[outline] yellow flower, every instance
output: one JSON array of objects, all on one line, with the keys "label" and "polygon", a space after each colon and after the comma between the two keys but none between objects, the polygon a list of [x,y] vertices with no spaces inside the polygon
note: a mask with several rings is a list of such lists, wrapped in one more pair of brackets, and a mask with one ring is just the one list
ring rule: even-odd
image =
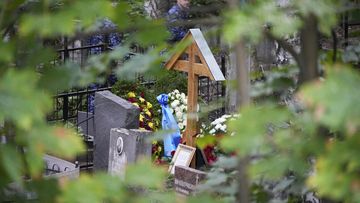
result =
[{"label": "yellow flower", "polygon": [[140,113],[139,121],[142,122],[144,121],[144,116],[141,114]]},{"label": "yellow flower", "polygon": [[126,95],[130,98],[132,98],[136,97],[135,93],[134,92],[130,92]]},{"label": "yellow flower", "polygon": [[148,109],[152,108],[152,104],[149,102],[146,103]]},{"label": "yellow flower", "polygon": [[150,118],[152,115],[150,111],[146,109],[145,112],[145,114],[149,116]]},{"label": "yellow flower", "polygon": [[149,122],[148,125],[152,130],[154,128],[154,124],[151,122]]},{"label": "yellow flower", "polygon": [[141,97],[139,97],[139,101],[142,103],[146,102],[145,101],[145,99]]},{"label": "yellow flower", "polygon": [[145,128],[138,128],[141,130],[145,130]]},{"label": "yellow flower", "polygon": [[138,107],[139,107],[139,104],[135,103],[131,103],[134,105]]}]

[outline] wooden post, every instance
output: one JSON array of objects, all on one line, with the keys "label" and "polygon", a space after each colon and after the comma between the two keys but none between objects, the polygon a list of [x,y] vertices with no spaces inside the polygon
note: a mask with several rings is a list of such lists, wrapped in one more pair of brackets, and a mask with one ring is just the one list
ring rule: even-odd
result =
[{"label": "wooden post", "polygon": [[[195,137],[197,134],[197,115],[196,117],[198,102],[198,75],[194,74],[195,52],[195,45],[194,43],[188,48],[190,48],[189,52],[189,56],[188,87],[188,108],[187,125],[185,133],[186,135],[186,145],[191,146],[196,148],[196,142]],[[194,169],[195,167],[196,161],[196,157],[194,156],[192,163],[191,161],[191,165]]]},{"label": "wooden post", "polygon": [[[190,30],[183,40],[192,40],[190,45],[180,51],[176,53],[169,59],[165,65],[166,68],[186,72],[188,73],[188,97],[187,124],[185,132],[185,137],[186,145],[196,147],[196,136],[199,130],[197,120],[198,94],[198,76],[204,76],[216,81],[221,81],[225,80],[225,79],[204,37],[199,29],[190,29]],[[188,59],[182,59],[181,56],[183,53],[188,53]],[[195,168],[196,161],[194,156],[191,167]],[[195,62],[195,56],[198,56],[200,58],[200,62]]]}]

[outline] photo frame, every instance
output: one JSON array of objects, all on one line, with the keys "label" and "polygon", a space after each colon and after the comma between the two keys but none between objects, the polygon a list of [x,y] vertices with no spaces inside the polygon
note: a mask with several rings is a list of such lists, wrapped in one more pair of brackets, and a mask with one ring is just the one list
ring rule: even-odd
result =
[{"label": "photo frame", "polygon": [[189,146],[181,144],[179,144],[176,150],[173,158],[171,162],[172,163],[169,167],[168,172],[171,172],[169,173],[174,174],[175,168],[176,165],[181,166],[189,166],[195,154],[196,150],[196,148]]}]

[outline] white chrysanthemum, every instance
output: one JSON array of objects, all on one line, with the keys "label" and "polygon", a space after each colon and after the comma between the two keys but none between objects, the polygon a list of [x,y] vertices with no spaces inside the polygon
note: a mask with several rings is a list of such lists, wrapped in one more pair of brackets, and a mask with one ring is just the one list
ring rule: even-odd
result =
[{"label": "white chrysanthemum", "polygon": [[211,134],[215,134],[216,130],[214,129],[212,129],[208,132]]},{"label": "white chrysanthemum", "polygon": [[226,125],[222,125],[220,128],[221,131],[226,132],[226,127],[227,129]]},{"label": "white chrysanthemum", "polygon": [[176,117],[178,118],[178,121],[182,120],[183,114],[181,111],[176,111],[175,109],[176,113]]},{"label": "white chrysanthemum", "polygon": [[180,93],[179,90],[175,89],[174,92],[174,93],[179,94]]},{"label": "white chrysanthemum", "polygon": [[176,98],[173,96],[171,96],[171,100],[174,100]]},{"label": "white chrysanthemum", "polygon": [[181,106],[180,104],[180,107],[181,111],[182,111],[186,110],[186,106],[182,104]]},{"label": "white chrysanthemum", "polygon": [[233,116],[226,114],[222,116],[223,118],[227,119]]},{"label": "white chrysanthemum", "polygon": [[178,125],[180,130],[182,130],[184,127],[183,123],[179,123]]},{"label": "white chrysanthemum", "polygon": [[174,100],[171,104],[172,109],[173,108],[175,108],[179,105],[179,101],[178,100]]},{"label": "white chrysanthemum", "polygon": [[215,130],[219,130],[222,126],[221,124],[218,124],[215,126]]},{"label": "white chrysanthemum", "polygon": [[181,97],[184,101],[186,99],[186,95],[183,93],[181,93]]},{"label": "white chrysanthemum", "polygon": [[175,107],[175,112],[181,112],[181,110],[179,106]]},{"label": "white chrysanthemum", "polygon": [[226,119],[222,117],[218,119],[219,121],[219,123],[223,123],[227,120]]},{"label": "white chrysanthemum", "polygon": [[214,126],[220,123],[219,119],[215,119],[212,123],[211,121],[211,125],[215,125]]}]

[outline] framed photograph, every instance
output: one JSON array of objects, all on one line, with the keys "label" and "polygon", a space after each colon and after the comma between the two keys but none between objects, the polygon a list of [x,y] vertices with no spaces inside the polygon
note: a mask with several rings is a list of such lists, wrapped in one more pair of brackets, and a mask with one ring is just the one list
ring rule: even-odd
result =
[{"label": "framed photograph", "polygon": [[170,166],[168,171],[172,174],[174,174],[175,166],[189,166],[194,156],[196,149],[196,148],[189,146],[181,144],[179,144],[176,150]]}]

